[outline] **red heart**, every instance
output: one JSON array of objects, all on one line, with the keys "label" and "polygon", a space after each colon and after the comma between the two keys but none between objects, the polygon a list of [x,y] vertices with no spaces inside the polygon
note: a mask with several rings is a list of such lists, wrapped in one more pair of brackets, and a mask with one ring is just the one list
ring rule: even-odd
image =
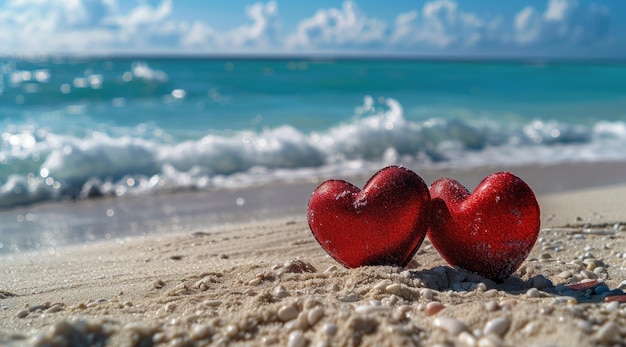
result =
[{"label": "red heart", "polygon": [[460,183],[452,179],[444,178],[435,181],[430,188],[432,216],[428,236],[433,245],[450,265],[456,265],[498,281],[506,279],[518,268],[528,255],[536,241],[540,227],[540,211],[538,203],[532,190],[523,180],[508,172],[498,172],[490,175],[481,182],[472,194]]},{"label": "red heart", "polygon": [[370,265],[387,265],[404,266],[410,261],[425,237],[428,227],[428,208],[430,199],[428,189],[422,178],[412,171],[402,167],[391,166],[380,170],[370,179],[362,190],[345,181],[339,180],[328,180],[315,189],[310,199],[308,209],[308,222],[314,236],[320,245],[336,260],[348,268]]}]

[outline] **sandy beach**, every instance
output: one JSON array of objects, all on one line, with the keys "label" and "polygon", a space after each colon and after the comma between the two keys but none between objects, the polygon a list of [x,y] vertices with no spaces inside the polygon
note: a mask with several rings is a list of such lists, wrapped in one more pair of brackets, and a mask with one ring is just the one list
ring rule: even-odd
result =
[{"label": "sandy beach", "polygon": [[[244,192],[222,192],[230,201],[245,195],[247,210],[226,209],[218,218],[200,208],[201,194],[160,197],[172,201],[196,198],[191,205],[175,204],[180,212],[195,206],[193,223],[185,224],[178,230],[133,234],[124,223],[117,224],[122,230],[108,238],[98,237],[94,242],[66,244],[29,251],[3,253],[0,257],[0,344],[12,346],[202,346],[206,345],[344,346],[613,346],[626,345],[626,304],[605,297],[626,288],[626,178],[623,164],[604,163],[518,168],[510,169],[535,188],[542,211],[541,234],[530,255],[515,274],[501,284],[447,264],[426,239],[407,268],[377,267],[346,269],[329,257],[313,238],[306,221],[306,201],[316,182],[289,188],[272,187]],[[439,175],[453,177],[473,189],[485,174],[500,168],[486,168],[463,172],[418,172],[429,185]],[[280,208],[267,212],[265,204],[254,205],[254,200],[274,202]],[[41,213],[52,207],[29,207]],[[92,202],[100,207],[118,202]],[[282,192],[267,197],[266,191]],[[365,178],[355,178],[360,186]]]}]

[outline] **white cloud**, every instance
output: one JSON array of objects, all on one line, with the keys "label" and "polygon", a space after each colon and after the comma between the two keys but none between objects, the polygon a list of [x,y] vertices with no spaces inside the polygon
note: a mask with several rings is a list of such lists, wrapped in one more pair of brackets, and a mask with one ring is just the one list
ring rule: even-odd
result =
[{"label": "white cloud", "polygon": [[278,15],[278,11],[277,4],[273,1],[271,1],[266,4],[257,3],[246,8],[246,12],[249,18],[253,19],[253,24],[249,26],[243,26],[230,33],[234,42],[235,46],[256,45],[267,46],[274,41],[277,28],[277,24],[276,20]]},{"label": "white cloud", "polygon": [[50,15],[58,22],[55,23],[62,27],[76,27],[84,25],[91,25],[96,24],[101,20],[103,15],[116,8],[117,4],[114,0],[69,0],[65,1],[61,0],[13,0],[8,2],[7,7],[15,11],[29,16]]},{"label": "white cloud", "polygon": [[118,15],[107,18],[106,23],[113,24],[131,31],[136,29],[142,26],[160,23],[172,14],[173,9],[172,0],[164,0],[155,8],[146,4],[142,4],[136,7],[126,15]]},{"label": "white cloud", "polygon": [[595,3],[581,8],[576,0],[549,0],[544,12],[540,13],[532,7],[526,7],[515,16],[515,37],[518,44],[525,45],[563,45],[574,46],[584,44],[599,44],[609,36],[610,22],[610,14],[607,7]]},{"label": "white cloud", "polygon": [[344,2],[343,7],[339,9],[334,8],[318,10],[312,17],[302,20],[298,25],[296,31],[287,37],[286,42],[287,47],[305,50],[310,50],[320,48],[362,48],[379,47],[391,50],[438,49],[452,47],[464,48],[473,46],[484,41],[493,40],[493,33],[498,30],[498,22],[494,21],[488,22],[475,14],[461,11],[455,1],[449,0],[434,0],[424,4],[421,11],[415,10],[398,14],[391,26],[381,20],[369,17],[365,14],[351,1]]},{"label": "white cloud", "polygon": [[112,1],[94,0],[71,0],[67,1],[59,0],[15,0],[9,2],[5,9],[0,10],[0,39],[5,50],[30,51],[73,51],[93,48],[91,43],[114,43],[116,37],[100,25],[105,17],[116,8],[116,3]]},{"label": "white cloud", "polygon": [[578,48],[581,53],[584,49],[611,40],[610,13],[606,6],[594,4],[580,6],[576,0],[546,0],[546,9],[522,8],[513,18],[491,17],[464,11],[455,0],[429,0],[421,7],[398,15],[390,22],[366,14],[354,1],[345,1],[340,8],[321,9],[300,21],[294,29],[281,32],[278,5],[275,0],[253,3],[244,9],[249,22],[235,25],[229,30],[217,30],[207,21],[176,19],[174,0],[160,0],[155,6],[140,0],[128,10],[122,12],[117,0],[10,0],[0,5],[0,38],[2,53],[39,52],[48,53],[80,53],[151,52],[164,51],[217,53],[268,52],[365,51],[405,52],[420,53],[455,52],[459,54],[482,52],[535,52],[542,49]]},{"label": "white cloud", "polygon": [[395,27],[390,41],[396,45],[405,47],[420,46],[432,46],[442,48],[455,45],[462,47],[472,46],[484,39],[486,30],[494,30],[485,24],[485,20],[479,18],[476,14],[464,12],[459,10],[456,2],[449,0],[435,0],[424,4],[420,15],[416,10],[396,16]]},{"label": "white cloud", "polygon": [[203,22],[199,21],[195,21],[191,27],[181,38],[181,43],[184,47],[193,48],[198,48],[215,47],[219,41],[220,33],[216,31],[212,28]]},{"label": "white cloud", "polygon": [[536,41],[540,36],[541,15],[532,7],[526,7],[515,16],[515,22],[516,38],[518,43],[526,44],[530,42]]},{"label": "white cloud", "polygon": [[230,49],[239,50],[244,50],[248,48],[266,49],[275,46],[277,42],[278,18],[278,7],[275,1],[270,1],[266,4],[260,3],[256,3],[246,7],[245,11],[247,16],[252,22],[251,24],[245,24],[226,32],[219,32],[203,22],[197,21],[193,23],[189,30],[182,35],[181,40],[181,44],[188,49],[211,49],[226,50]]},{"label": "white cloud", "polygon": [[318,10],[312,17],[302,20],[297,26],[296,31],[286,38],[286,46],[290,48],[334,48],[359,47],[378,45],[386,40],[387,34],[387,26],[384,22],[374,18],[367,17],[357,6],[353,1],[345,1],[341,9],[334,8]]},{"label": "white cloud", "polygon": [[183,22],[175,21],[170,18],[173,13],[174,9],[172,0],[163,0],[155,7],[145,4],[140,4],[132,9],[127,13],[116,13],[108,17],[103,20],[103,25],[108,27],[116,33],[117,41],[118,46],[127,49],[165,49],[176,47],[179,43],[180,36],[188,30],[188,24]]},{"label": "white cloud", "polygon": [[11,0],[3,9],[0,4],[0,41],[5,52],[77,52],[81,53],[135,51],[146,52],[152,50],[160,51],[181,48],[193,50],[210,48],[221,51],[226,51],[242,48],[265,48],[275,46],[278,23],[278,7],[275,1],[264,3],[255,3],[244,9],[252,23],[241,25],[227,32],[218,32],[209,25],[201,21],[191,22],[171,19],[174,9],[173,0],[162,0],[155,7],[143,2],[121,14],[116,0]]}]

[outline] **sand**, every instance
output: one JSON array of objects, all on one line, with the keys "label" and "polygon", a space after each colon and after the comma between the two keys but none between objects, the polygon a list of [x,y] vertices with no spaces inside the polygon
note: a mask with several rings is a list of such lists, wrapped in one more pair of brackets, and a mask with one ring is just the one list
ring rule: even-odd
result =
[{"label": "sand", "polygon": [[[619,184],[552,192],[547,188],[537,196],[542,209],[542,232],[530,255],[513,276],[501,284],[448,265],[426,239],[408,267],[369,267],[345,269],[325,253],[312,236],[303,212],[249,222],[219,222],[201,229],[136,236],[123,236],[98,242],[3,255],[0,260],[0,345],[71,346],[81,345],[134,346],[272,345],[279,346],[555,346],[626,345],[626,303],[605,302],[606,290],[626,289],[626,185]],[[565,285],[587,281],[592,288],[579,290]]]}]

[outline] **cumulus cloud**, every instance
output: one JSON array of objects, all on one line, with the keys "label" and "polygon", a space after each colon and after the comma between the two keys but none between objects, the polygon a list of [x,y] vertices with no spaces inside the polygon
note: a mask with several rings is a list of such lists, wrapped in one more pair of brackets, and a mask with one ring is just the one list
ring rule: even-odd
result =
[{"label": "cumulus cloud", "polygon": [[392,20],[384,20],[366,13],[352,0],[345,1],[341,7],[320,9],[300,20],[294,28],[281,31],[278,5],[275,0],[253,3],[244,9],[248,22],[233,25],[231,30],[218,30],[202,19],[179,19],[174,15],[176,10],[173,0],[160,0],[155,6],[140,0],[128,10],[122,12],[117,0],[9,0],[0,4],[0,40],[4,53],[34,52],[53,53],[72,53],[161,52],[165,51],[217,53],[268,52],[369,51],[427,53],[448,52],[464,53],[497,52],[536,52],[541,49],[576,48],[581,49],[609,42],[611,38],[611,15],[608,7],[592,3],[582,6],[575,0],[546,0],[546,8],[523,7],[513,16],[504,19],[502,15],[492,16],[464,11],[456,0],[427,0],[420,8],[397,14]]},{"label": "cumulus cloud", "polygon": [[82,53],[135,52],[163,51],[182,48],[193,50],[210,48],[220,51],[227,51],[242,48],[267,48],[276,44],[276,35],[278,24],[278,7],[275,1],[264,3],[255,3],[245,8],[246,14],[252,23],[241,25],[227,32],[218,32],[205,22],[197,21],[173,20],[174,5],[172,0],[162,0],[154,6],[141,2],[126,12],[120,12],[117,0],[11,0],[4,7],[0,4],[0,38],[4,52]]},{"label": "cumulus cloud", "polygon": [[343,7],[318,10],[313,16],[302,20],[297,26],[296,30],[286,38],[286,46],[292,49],[306,50],[325,49],[357,48],[365,49],[373,47],[379,47],[398,52],[433,52],[442,51],[475,52],[485,49],[495,52],[513,49],[518,52],[524,48],[571,46],[596,43],[607,37],[610,31],[610,12],[605,6],[594,4],[583,7],[579,6],[576,0],[548,0],[545,10],[541,12],[532,7],[526,7],[520,10],[512,20],[503,20],[502,16],[484,16],[462,10],[455,0],[432,0],[425,3],[422,8],[398,14],[391,26],[381,20],[369,17],[352,1],[344,2]]},{"label": "cumulus cloud", "polygon": [[341,9],[334,8],[318,10],[312,17],[302,20],[297,26],[296,31],[286,38],[286,46],[292,48],[311,48],[315,47],[326,48],[364,47],[381,44],[387,38],[387,25],[383,21],[373,18],[367,17],[358,7],[353,1],[345,1]]},{"label": "cumulus cloud", "polygon": [[401,14],[396,17],[394,30],[391,37],[391,42],[397,46],[408,47],[419,45],[428,45],[436,47],[446,47],[457,45],[462,47],[473,46],[485,38],[485,31],[494,29],[485,24],[485,20],[480,18],[475,14],[459,10],[456,2],[449,0],[437,0],[424,4],[421,13],[415,10]]},{"label": "cumulus cloud", "polygon": [[276,1],[270,1],[266,4],[260,3],[256,3],[246,7],[245,12],[247,16],[252,22],[251,24],[245,24],[226,32],[220,32],[214,29],[206,23],[199,21],[195,21],[191,27],[181,38],[181,44],[188,48],[218,48],[243,49],[252,47],[264,49],[270,48],[277,44],[278,16],[278,7]]},{"label": "cumulus cloud", "polygon": [[571,45],[597,43],[607,38],[610,31],[610,13],[607,7],[593,3],[584,7],[579,6],[578,2],[574,0],[549,0],[543,14],[531,7],[524,7],[515,17],[515,38],[517,43],[524,45],[566,44]]},{"label": "cumulus cloud", "polygon": [[165,0],[155,9],[147,5],[141,5],[137,7],[126,16],[120,15],[118,11],[118,3],[114,0],[73,0],[69,1],[61,0],[12,0],[0,12],[0,38],[5,49],[24,52],[91,52],[106,51],[126,45],[142,24],[155,23],[171,13],[171,0]]}]

